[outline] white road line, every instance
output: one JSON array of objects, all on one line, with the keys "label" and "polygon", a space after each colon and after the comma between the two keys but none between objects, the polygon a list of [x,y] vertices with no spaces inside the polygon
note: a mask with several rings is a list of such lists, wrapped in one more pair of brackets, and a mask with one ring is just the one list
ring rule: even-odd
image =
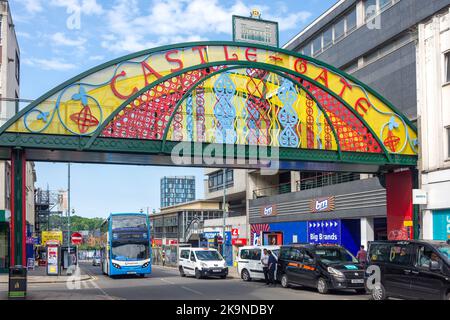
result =
[{"label": "white road line", "polygon": [[200,292],[189,288],[184,286],[180,287],[190,292],[194,293],[198,295],[202,295],[204,294]]},{"label": "white road line", "polygon": [[160,278],[160,280],[169,284],[174,285],[175,285],[175,283],[170,281],[163,278]]}]

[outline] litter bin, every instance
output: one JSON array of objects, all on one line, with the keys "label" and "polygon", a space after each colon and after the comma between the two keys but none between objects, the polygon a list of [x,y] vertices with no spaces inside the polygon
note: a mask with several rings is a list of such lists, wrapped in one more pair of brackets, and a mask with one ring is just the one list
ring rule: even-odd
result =
[{"label": "litter bin", "polygon": [[18,266],[10,267],[9,274],[9,299],[26,299],[27,279],[27,268],[23,266],[19,265]]}]

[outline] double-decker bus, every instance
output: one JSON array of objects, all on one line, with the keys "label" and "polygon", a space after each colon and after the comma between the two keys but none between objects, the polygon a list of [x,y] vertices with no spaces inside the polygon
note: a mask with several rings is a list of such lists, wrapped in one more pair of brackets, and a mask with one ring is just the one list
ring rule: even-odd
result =
[{"label": "double-decker bus", "polygon": [[110,276],[135,274],[143,277],[147,274],[151,274],[151,257],[150,226],[149,219],[146,214],[138,213],[112,213],[106,221],[101,225],[102,236],[101,267],[104,274]]}]

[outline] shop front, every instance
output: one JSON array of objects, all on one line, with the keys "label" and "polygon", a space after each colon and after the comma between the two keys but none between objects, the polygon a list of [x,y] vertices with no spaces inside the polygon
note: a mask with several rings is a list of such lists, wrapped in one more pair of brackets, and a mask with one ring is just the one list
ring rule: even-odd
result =
[{"label": "shop front", "polygon": [[9,214],[6,210],[1,210],[0,213],[0,273],[7,273],[9,266],[9,228]]},{"label": "shop front", "polygon": [[354,182],[299,192],[258,199],[250,201],[251,244],[256,245],[285,245],[295,243],[325,243],[342,245],[355,254],[361,244],[366,245],[368,241],[387,239],[386,198],[386,191],[382,186],[377,177]]}]

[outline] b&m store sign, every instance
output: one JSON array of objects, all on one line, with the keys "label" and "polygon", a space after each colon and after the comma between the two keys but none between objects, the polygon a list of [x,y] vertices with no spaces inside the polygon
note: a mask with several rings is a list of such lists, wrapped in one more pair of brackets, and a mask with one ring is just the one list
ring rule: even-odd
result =
[{"label": "b&m store sign", "polygon": [[433,214],[433,236],[434,240],[441,240],[446,241],[450,239],[450,210],[444,210],[442,211],[435,211]]}]

